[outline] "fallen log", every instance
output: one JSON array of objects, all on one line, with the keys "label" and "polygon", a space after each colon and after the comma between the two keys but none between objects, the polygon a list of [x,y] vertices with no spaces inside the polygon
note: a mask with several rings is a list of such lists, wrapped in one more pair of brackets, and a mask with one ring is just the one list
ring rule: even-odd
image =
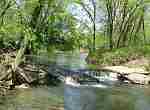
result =
[{"label": "fallen log", "polygon": [[32,82],[32,78],[30,77],[29,79],[29,75],[28,77],[24,72],[24,70],[18,67],[17,69],[17,73],[23,77],[25,79],[26,83],[30,84]]},{"label": "fallen log", "polygon": [[7,80],[10,78],[8,77],[11,73],[11,70],[7,70],[9,71],[5,73],[7,74],[5,74],[0,77],[0,81]]}]

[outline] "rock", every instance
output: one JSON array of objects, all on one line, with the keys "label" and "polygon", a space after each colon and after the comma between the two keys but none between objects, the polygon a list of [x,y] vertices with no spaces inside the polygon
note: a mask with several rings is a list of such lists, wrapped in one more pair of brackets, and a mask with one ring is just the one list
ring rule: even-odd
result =
[{"label": "rock", "polygon": [[134,83],[139,84],[149,84],[150,82],[150,77],[146,75],[133,73],[134,74],[130,74],[126,77],[128,77],[128,79],[132,80]]},{"label": "rock", "polygon": [[105,69],[109,71],[111,71],[115,73],[115,72],[119,74],[121,75],[119,76],[121,76],[123,80],[120,80],[124,82],[127,81],[131,83],[140,84],[149,84],[150,82],[150,76],[144,74],[148,74],[150,72],[148,72],[142,68],[131,68],[124,66],[110,66],[102,68]]},{"label": "rock", "polygon": [[131,68],[124,66],[107,66],[109,67],[104,67],[101,69],[111,70],[109,71],[117,72],[122,74],[126,74],[139,73],[144,73],[145,74],[150,73],[142,68]]},{"label": "rock", "polygon": [[109,75],[109,76],[112,81],[117,81],[118,79],[118,74],[116,73],[112,73],[112,71]]},{"label": "rock", "polygon": [[27,89],[31,87],[27,84],[25,83],[18,86],[15,86],[15,88],[20,89]]}]

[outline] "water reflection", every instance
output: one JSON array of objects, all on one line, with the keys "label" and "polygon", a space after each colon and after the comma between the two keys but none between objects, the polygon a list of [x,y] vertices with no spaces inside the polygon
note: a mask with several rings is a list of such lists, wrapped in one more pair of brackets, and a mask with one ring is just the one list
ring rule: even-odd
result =
[{"label": "water reflection", "polygon": [[[123,86],[123,85],[119,87],[114,87],[107,89],[99,89],[95,90],[98,92],[96,92],[97,96],[97,103],[96,107],[97,109],[95,110],[149,110],[150,106],[150,101],[149,101],[146,99],[150,99],[150,96],[145,94],[144,95],[144,91],[147,91],[145,87],[126,86]],[[149,88],[148,90],[150,90]]]},{"label": "water reflection", "polygon": [[64,100],[65,110],[96,110],[96,95],[94,89],[87,87],[75,87],[67,85],[65,85]]},{"label": "water reflection", "polygon": [[150,91],[150,89],[146,89],[145,87],[125,86],[115,87],[104,88],[84,87],[75,87],[66,85],[64,90],[65,90],[64,94],[64,98],[65,110],[149,110],[150,106],[150,96],[148,92],[148,95],[146,91]]}]

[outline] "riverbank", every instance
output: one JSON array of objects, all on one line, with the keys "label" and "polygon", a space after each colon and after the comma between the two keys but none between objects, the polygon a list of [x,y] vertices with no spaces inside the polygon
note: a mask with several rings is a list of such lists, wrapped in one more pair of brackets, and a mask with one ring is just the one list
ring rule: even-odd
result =
[{"label": "riverbank", "polygon": [[[39,85],[54,86],[58,84],[60,82],[55,77],[50,74],[49,75],[48,67],[49,69],[49,64],[47,59],[45,60],[43,60],[37,56],[32,55],[28,55],[23,57],[21,62],[17,68],[16,67],[15,73],[13,73],[12,66],[12,65],[15,61],[16,56],[17,52],[15,51],[9,51],[5,52],[3,51],[0,55],[0,91],[0,96],[7,95],[7,91],[13,89],[22,89],[39,86]],[[15,80],[15,87],[13,84],[13,80]],[[13,74],[15,74],[15,78],[14,79]]]},{"label": "riverbank", "polygon": [[94,65],[92,64],[97,65],[93,67],[105,69],[112,71],[123,74],[123,75],[126,74],[126,76],[124,76],[133,82],[134,82],[138,84],[149,84],[150,82],[150,46],[146,45],[147,46],[139,47],[132,47],[116,49],[111,50],[105,49],[97,49],[94,53],[90,54],[89,55],[86,60],[87,60],[88,63]]},{"label": "riverbank", "polygon": [[[6,110],[6,108],[10,108],[12,110],[20,109],[25,110],[49,110],[63,110],[64,108],[64,96],[67,100],[68,98],[68,94],[65,96],[64,95],[64,89],[63,85],[61,85],[61,89],[56,89],[60,87],[58,86],[46,86],[46,89],[43,85],[39,87],[39,85],[35,87],[34,86],[27,89],[23,89],[23,88],[15,90],[14,89],[15,94],[6,94],[3,98],[7,97],[6,98],[4,102],[5,103],[0,104],[0,110]],[[36,73],[40,73],[44,71],[47,72],[46,70],[48,70],[46,65],[41,65],[44,64],[50,64],[47,59],[46,57],[43,57],[47,60],[41,60],[41,57],[35,56],[32,55],[29,59],[30,62],[21,64],[19,67],[25,71],[22,72],[27,73],[32,76],[32,74],[34,74],[32,78],[37,78],[35,74]],[[66,63],[69,69],[80,68],[83,66],[88,68],[88,64],[80,65],[79,66],[82,57],[83,60],[81,61],[84,61],[86,56],[83,58],[84,55],[79,54],[80,56],[79,58],[77,55],[73,55],[73,53],[69,54],[70,57],[68,57],[68,54],[58,54],[56,55],[55,53],[55,58],[57,55],[59,56],[55,59],[53,59],[57,61],[56,65],[57,64],[61,64],[63,67]],[[124,89],[126,89],[128,91],[132,90],[123,86],[125,85],[121,85],[122,94],[120,95],[124,94]],[[116,95],[114,99],[116,99],[116,96],[119,96],[118,93],[120,94],[120,92],[118,92],[118,86],[117,84],[114,92],[118,95]],[[98,93],[106,93],[106,92],[102,92],[103,89],[100,87],[99,87],[95,89],[99,90]],[[107,92],[106,97],[112,93],[112,90],[110,89],[106,89],[111,92]],[[118,70],[126,70],[126,68],[121,68]],[[138,60],[138,62],[144,61],[145,63],[145,60]],[[93,89],[93,87],[88,87],[88,89]],[[99,102],[100,102],[102,98],[99,99],[98,104],[100,104]],[[130,63],[133,65],[133,62],[129,62],[128,67]],[[137,63],[137,61],[134,61],[134,64]],[[120,102],[122,101],[122,97],[119,101]],[[101,107],[96,107],[99,109],[101,109]],[[34,61],[36,58],[36,64]],[[56,80],[50,80],[53,82]],[[35,84],[39,84],[37,81]],[[130,91],[133,92],[137,90],[135,90]],[[96,96],[99,97],[103,95],[101,95]],[[136,88],[140,89],[139,86]],[[74,92],[73,95],[77,93],[75,92]],[[82,94],[87,94],[86,92]],[[101,103],[104,102],[103,99]],[[142,95],[143,95],[143,93],[139,94]],[[137,85],[133,85],[134,87]],[[110,64],[109,67],[111,67]],[[100,66],[99,66],[100,68],[102,67]],[[112,66],[113,68],[115,67],[113,66]],[[116,107],[118,107],[117,104]],[[37,59],[38,57],[38,61]],[[76,66],[77,64],[77,68]],[[19,94],[18,92],[19,90]]]},{"label": "riverbank", "polygon": [[53,69],[55,65],[52,64],[54,63],[48,60],[51,60],[48,56],[26,55],[22,58],[22,61],[17,68],[15,72],[16,76],[16,83],[15,88],[11,89],[12,83],[12,69],[11,67],[14,62],[16,57],[17,51],[13,50],[11,51],[7,50],[9,51],[2,51],[2,53],[0,53],[0,80],[0,99],[4,99],[0,101],[0,110],[5,110],[9,108],[9,109],[14,110],[18,109],[27,110],[25,109],[31,110],[35,109],[36,110],[64,110],[63,92],[64,90],[63,86],[57,78],[50,74],[48,74],[52,71],[49,71],[50,67]]},{"label": "riverbank", "polygon": [[[128,47],[116,49],[108,50],[110,49],[101,49],[101,48],[96,50],[95,52],[91,53],[90,52],[86,60],[90,64],[98,65],[103,67],[104,66],[116,66],[125,65],[133,67],[132,66],[136,67],[134,66],[138,65],[136,66],[149,66],[150,62],[149,63],[150,55],[150,46],[148,45],[147,45],[140,47],[141,46],[137,47]],[[134,64],[136,63],[136,65]]]}]

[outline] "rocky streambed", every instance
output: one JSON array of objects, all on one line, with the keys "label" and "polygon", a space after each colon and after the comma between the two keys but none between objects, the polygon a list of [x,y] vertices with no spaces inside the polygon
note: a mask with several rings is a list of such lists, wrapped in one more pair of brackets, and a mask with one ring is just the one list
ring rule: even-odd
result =
[{"label": "rocky streambed", "polygon": [[[150,73],[144,69],[142,68],[137,67],[137,68],[134,67],[130,68],[126,66],[105,66],[107,67],[103,67],[102,69],[108,71],[113,72],[111,73],[116,75],[113,76],[124,82],[125,81],[129,83],[135,84],[139,84],[146,85],[150,84]],[[116,72],[117,74],[115,74]]]}]

